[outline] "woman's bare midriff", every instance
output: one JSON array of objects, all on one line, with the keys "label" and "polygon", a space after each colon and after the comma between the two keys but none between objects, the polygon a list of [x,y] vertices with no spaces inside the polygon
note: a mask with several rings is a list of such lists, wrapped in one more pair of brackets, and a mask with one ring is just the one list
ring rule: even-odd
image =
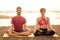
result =
[{"label": "woman's bare midriff", "polygon": [[38,27],[44,29],[48,27],[47,25],[40,25],[40,27]]}]

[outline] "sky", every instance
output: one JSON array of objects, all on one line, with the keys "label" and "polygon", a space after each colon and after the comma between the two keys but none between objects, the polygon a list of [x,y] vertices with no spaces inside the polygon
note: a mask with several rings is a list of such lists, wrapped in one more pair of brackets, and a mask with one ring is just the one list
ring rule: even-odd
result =
[{"label": "sky", "polygon": [[[45,8],[47,11],[54,11],[55,10],[55,11],[60,11],[60,0],[0,0],[0,11],[16,11],[16,7],[20,6],[22,8],[23,11],[39,11],[40,8]],[[37,17],[40,16],[40,13],[29,13],[27,12],[27,13],[23,13],[22,15],[25,17],[26,17],[27,20],[27,23],[28,25],[33,25],[33,24],[36,24],[36,19]],[[51,12],[47,14],[48,17],[50,17],[51,24],[60,24],[60,19],[56,19],[56,17],[59,17],[60,18],[60,16],[59,15],[60,13],[52,13]],[[0,26],[4,24],[4,27],[5,25],[10,25],[10,22],[11,20],[10,19],[8,20],[8,19],[4,19],[4,20],[3,19],[0,19]],[[0,14],[3,14],[3,15],[9,15],[10,16],[10,15],[16,15],[12,13],[9,13],[7,12],[7,14],[5,14],[5,12],[1,13]],[[34,20],[33,19],[34,19]],[[32,21],[33,20],[33,21]]]},{"label": "sky", "polygon": [[21,6],[23,10],[26,10],[37,11],[41,8],[42,8],[42,7],[47,9],[47,11],[54,10],[60,10],[60,0],[0,0],[0,11],[15,11],[15,10],[17,6]]}]

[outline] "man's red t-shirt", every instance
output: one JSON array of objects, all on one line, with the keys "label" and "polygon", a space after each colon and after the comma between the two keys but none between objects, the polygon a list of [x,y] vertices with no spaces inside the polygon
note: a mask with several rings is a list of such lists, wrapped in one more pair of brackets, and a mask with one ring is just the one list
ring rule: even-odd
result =
[{"label": "man's red t-shirt", "polygon": [[13,17],[11,22],[14,26],[14,29],[18,31],[21,30],[23,30],[23,24],[27,23],[26,22],[26,19],[24,17],[20,16],[17,16]]}]

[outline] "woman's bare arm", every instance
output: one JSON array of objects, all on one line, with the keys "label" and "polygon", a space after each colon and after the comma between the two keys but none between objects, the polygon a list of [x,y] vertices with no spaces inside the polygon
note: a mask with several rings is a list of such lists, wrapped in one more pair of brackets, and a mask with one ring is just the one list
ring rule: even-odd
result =
[{"label": "woman's bare arm", "polygon": [[50,21],[48,17],[47,16],[48,22],[48,30],[52,30],[55,31],[55,29],[50,25]]},{"label": "woman's bare arm", "polygon": [[39,30],[40,26],[38,23],[40,19],[40,18],[41,17],[37,18],[36,23],[36,25],[34,29],[34,34],[36,31],[37,30],[41,31],[43,30]]}]

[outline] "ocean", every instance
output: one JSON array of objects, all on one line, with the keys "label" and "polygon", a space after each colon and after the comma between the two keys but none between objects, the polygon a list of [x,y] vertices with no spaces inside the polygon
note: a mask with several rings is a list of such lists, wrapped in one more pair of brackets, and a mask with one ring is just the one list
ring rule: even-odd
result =
[{"label": "ocean", "polygon": [[[40,17],[41,16],[39,12],[33,13],[35,12],[22,12],[22,16],[26,18],[27,22],[26,24],[29,25],[36,25],[36,21],[37,17]],[[50,18],[50,24],[53,25],[60,25],[60,12],[56,13],[58,12],[46,12],[46,14],[45,15]],[[10,26],[11,24],[11,18],[1,18],[0,16],[0,26]],[[3,15],[3,17],[6,16],[11,16],[9,17],[16,16],[16,12],[15,11],[11,11],[7,12],[9,11],[3,11],[5,12],[0,12],[0,15]]]}]

